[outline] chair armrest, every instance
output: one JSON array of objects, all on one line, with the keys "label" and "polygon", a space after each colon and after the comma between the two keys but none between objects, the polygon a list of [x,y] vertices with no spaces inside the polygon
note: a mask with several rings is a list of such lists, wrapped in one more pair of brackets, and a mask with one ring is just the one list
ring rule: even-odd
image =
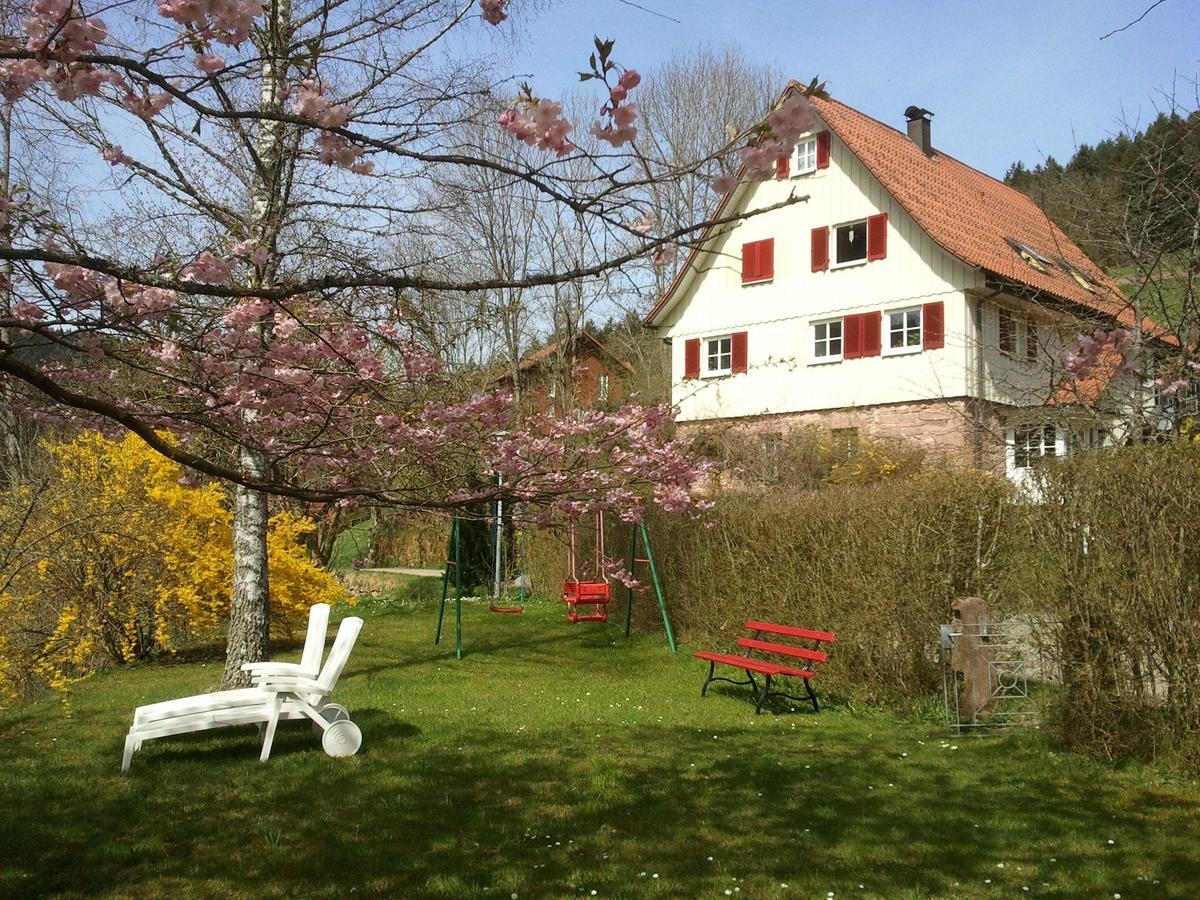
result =
[{"label": "chair armrest", "polygon": [[251,676],[254,686],[270,692],[303,694],[326,693],[319,685],[316,679],[302,674],[280,674],[264,673]]},{"label": "chair armrest", "polygon": [[244,663],[240,670],[253,674],[309,674],[297,663],[267,662]]}]

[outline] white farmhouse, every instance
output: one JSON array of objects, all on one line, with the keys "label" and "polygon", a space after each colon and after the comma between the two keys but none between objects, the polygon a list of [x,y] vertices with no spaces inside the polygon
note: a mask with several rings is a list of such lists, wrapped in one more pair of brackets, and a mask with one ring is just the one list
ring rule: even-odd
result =
[{"label": "white farmhouse", "polygon": [[[1072,428],[1063,413],[1075,400],[1060,363],[1065,337],[1085,327],[1135,325],[1121,290],[1024,194],[932,148],[929,111],[910,106],[906,134],[832,99],[813,98],[820,122],[767,182],[743,182],[722,198],[712,218],[717,221],[799,197],[802,201],[707,230],[647,320],[672,346],[672,398],[683,424],[727,420],[764,433],[812,423],[869,437],[899,436],[940,455],[985,468],[1005,468],[1015,479],[1040,456],[1066,453],[1072,443],[1106,440],[1094,426]],[[794,81],[785,93],[804,90]]]}]

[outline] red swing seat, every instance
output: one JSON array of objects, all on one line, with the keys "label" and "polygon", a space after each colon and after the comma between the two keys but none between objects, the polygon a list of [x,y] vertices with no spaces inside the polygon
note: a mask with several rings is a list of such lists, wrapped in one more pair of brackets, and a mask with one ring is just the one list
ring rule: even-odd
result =
[{"label": "red swing seat", "polygon": [[[565,581],[563,585],[563,600],[568,606],[567,620],[572,623],[583,622],[607,622],[607,606],[611,601],[611,586],[606,582]],[[578,606],[590,606],[594,609],[591,613],[580,613]]]}]

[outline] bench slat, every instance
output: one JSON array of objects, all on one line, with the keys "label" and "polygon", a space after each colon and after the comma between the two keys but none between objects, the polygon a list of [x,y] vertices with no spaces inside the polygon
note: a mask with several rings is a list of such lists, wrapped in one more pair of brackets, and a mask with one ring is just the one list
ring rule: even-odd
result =
[{"label": "bench slat", "polygon": [[836,640],[835,634],[830,632],[761,622],[756,620],[751,620],[744,623],[747,630],[803,638],[832,643]]},{"label": "bench slat", "polygon": [[784,675],[808,679],[814,677],[815,673],[810,670],[798,669],[769,661],[732,654],[728,654],[703,651],[697,651],[692,655],[696,658],[771,675]]},{"label": "bench slat", "polygon": [[828,658],[828,654],[824,652],[748,638],[740,638],[738,642],[739,646],[764,652],[796,657],[817,662],[825,662]]}]

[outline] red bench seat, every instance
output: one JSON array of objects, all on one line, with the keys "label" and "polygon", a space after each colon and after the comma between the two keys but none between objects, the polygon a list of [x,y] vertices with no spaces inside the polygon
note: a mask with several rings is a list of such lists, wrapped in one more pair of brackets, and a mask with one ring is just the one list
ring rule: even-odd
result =
[{"label": "red bench seat", "polygon": [[735,654],[718,653],[706,651],[699,651],[692,654],[697,658],[771,675],[785,675],[793,677],[810,678],[816,676],[813,671],[792,668],[765,660],[752,658]]}]

